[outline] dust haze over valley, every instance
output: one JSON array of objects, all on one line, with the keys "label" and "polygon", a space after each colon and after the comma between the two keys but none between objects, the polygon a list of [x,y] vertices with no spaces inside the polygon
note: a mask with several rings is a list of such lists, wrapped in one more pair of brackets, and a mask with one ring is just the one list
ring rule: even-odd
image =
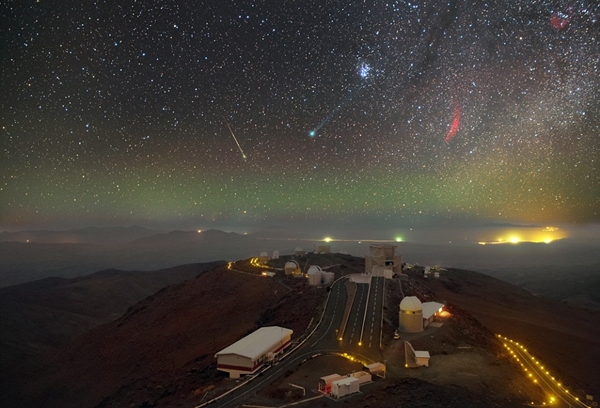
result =
[{"label": "dust haze over valley", "polygon": [[[151,229],[140,227],[92,227],[68,230],[18,231],[0,233],[0,246],[2,257],[0,268],[0,287],[8,286],[48,277],[73,278],[106,269],[135,270],[155,270],[189,263],[219,261],[230,261],[252,257],[264,251],[290,253],[298,246],[310,251],[328,239],[334,251],[348,253],[359,257],[367,254],[369,243],[376,242],[390,243],[398,246],[404,262],[435,266],[449,266],[482,272],[515,284],[535,293],[574,304],[600,309],[600,225],[547,227],[540,225],[497,224],[439,227],[432,226],[389,228],[378,226],[363,228],[342,227],[321,223],[317,225],[301,225],[260,228],[254,227],[230,229],[228,233],[220,230],[178,230],[172,231]],[[482,244],[504,239],[503,245]],[[517,238],[523,242],[511,243],[511,238]]]}]

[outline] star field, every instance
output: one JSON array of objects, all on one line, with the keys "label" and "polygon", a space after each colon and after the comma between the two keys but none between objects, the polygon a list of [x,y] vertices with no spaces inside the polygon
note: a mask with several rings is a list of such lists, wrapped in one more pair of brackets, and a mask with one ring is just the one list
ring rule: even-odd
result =
[{"label": "star field", "polygon": [[[600,222],[600,4],[594,0],[490,2],[482,1],[297,2],[273,1],[46,1],[5,1],[1,6],[4,25],[0,63],[2,166],[0,226],[6,228],[58,225],[151,224],[203,226],[222,222],[247,224],[283,221],[367,219],[395,223],[497,219],[524,222]],[[553,27],[552,16],[573,6],[563,26]],[[461,117],[452,140],[444,141],[458,109]]]}]

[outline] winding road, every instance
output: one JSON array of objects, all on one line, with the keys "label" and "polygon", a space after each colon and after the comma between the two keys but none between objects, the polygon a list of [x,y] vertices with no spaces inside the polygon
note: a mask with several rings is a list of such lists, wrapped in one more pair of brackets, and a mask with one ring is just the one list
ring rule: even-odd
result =
[{"label": "winding road", "polygon": [[[368,363],[380,360],[381,356],[380,350],[382,317],[383,309],[384,277],[372,277],[369,283],[357,283],[357,290],[352,303],[349,317],[347,321],[345,330],[341,330],[347,301],[346,284],[348,277],[342,277],[334,282],[329,293],[326,305],[321,318],[313,332],[284,355],[278,364],[265,367],[239,387],[218,398],[195,407],[213,406],[223,408],[234,408],[253,395],[267,386],[281,376],[288,370],[293,370],[296,366],[304,361],[322,354],[349,353]],[[338,334],[344,332],[343,339],[339,341]]]}]

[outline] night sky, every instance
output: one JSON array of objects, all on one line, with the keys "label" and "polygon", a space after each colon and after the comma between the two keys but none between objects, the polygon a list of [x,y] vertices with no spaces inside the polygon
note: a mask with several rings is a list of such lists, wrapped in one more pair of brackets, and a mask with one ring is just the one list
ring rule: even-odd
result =
[{"label": "night sky", "polygon": [[281,0],[131,1],[2,1],[1,78],[1,229],[99,225],[136,225],[200,228],[223,225],[255,226],[291,223],[364,223],[394,225],[499,221],[529,223],[587,223],[600,221],[600,7],[598,0],[562,1],[297,1]]}]

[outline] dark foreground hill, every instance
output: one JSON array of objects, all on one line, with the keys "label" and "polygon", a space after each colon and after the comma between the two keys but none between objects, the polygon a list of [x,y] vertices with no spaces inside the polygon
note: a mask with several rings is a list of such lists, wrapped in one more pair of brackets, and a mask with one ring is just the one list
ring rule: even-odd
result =
[{"label": "dark foreground hill", "polygon": [[203,272],[226,263],[222,261],[200,264],[184,265],[168,269],[155,271],[132,271],[106,270],[82,277],[69,279],[59,278],[50,278],[0,289],[0,347],[2,351],[0,358],[0,366],[4,370],[9,366],[22,361],[28,357],[40,354],[44,350],[63,345],[76,335],[87,331],[94,327],[119,318],[129,307],[166,286],[194,278]]},{"label": "dark foreground hill", "polygon": [[[4,373],[1,405],[15,407],[190,407],[198,405],[207,393],[211,395],[228,383],[216,369],[213,354],[261,325],[280,325],[292,328],[297,339],[319,312],[327,293],[325,288],[307,287],[305,280],[281,277],[269,278],[258,276],[248,262],[237,262],[232,269],[216,268],[188,281],[165,288],[133,306],[121,318],[95,328],[56,350],[49,350],[39,359],[19,369]],[[558,302],[539,298],[519,288],[485,275],[459,270],[449,270],[437,280],[424,280],[420,270],[414,270],[401,284],[407,294],[444,301],[455,315],[453,323],[444,324],[446,336],[480,350],[482,361],[498,353],[493,333],[501,333],[522,342],[569,386],[588,393],[597,392],[598,372],[593,356],[600,354],[600,315],[592,311],[565,306]],[[344,406],[396,406],[394,401],[403,404],[431,395],[425,406],[436,407],[459,406],[509,406],[516,388],[525,393],[528,388],[506,386],[523,374],[515,369],[508,373],[509,363],[497,363],[506,374],[501,378],[485,378],[492,365],[481,366],[476,376],[467,376],[468,381],[486,390],[485,396],[474,394],[469,387],[458,387],[444,378],[438,378],[435,386],[426,376],[434,371],[402,371],[403,378],[387,378],[371,395],[365,394],[349,400]],[[364,271],[364,259],[343,255],[312,255],[312,262],[324,265],[339,265],[330,269],[338,275]],[[392,320],[397,314],[398,298],[387,297],[387,319]],[[396,279],[388,284],[400,285],[400,279]],[[411,380],[415,374],[425,378]],[[387,342],[385,348],[399,343]]]},{"label": "dark foreground hill", "polygon": [[194,399],[194,391],[213,382],[218,375],[213,365],[213,356],[215,352],[256,328],[257,324],[271,324],[275,319],[299,333],[306,328],[314,312],[324,300],[324,289],[306,287],[303,280],[292,281],[289,285],[257,275],[240,273],[221,268],[202,274],[196,278],[164,289],[133,306],[120,318],[110,323],[97,327],[61,349],[46,353],[43,358],[2,380],[8,387],[3,387],[5,406],[83,407],[108,406],[127,406],[129,401],[137,401],[139,406],[146,401],[162,400],[168,406],[174,399]]}]

